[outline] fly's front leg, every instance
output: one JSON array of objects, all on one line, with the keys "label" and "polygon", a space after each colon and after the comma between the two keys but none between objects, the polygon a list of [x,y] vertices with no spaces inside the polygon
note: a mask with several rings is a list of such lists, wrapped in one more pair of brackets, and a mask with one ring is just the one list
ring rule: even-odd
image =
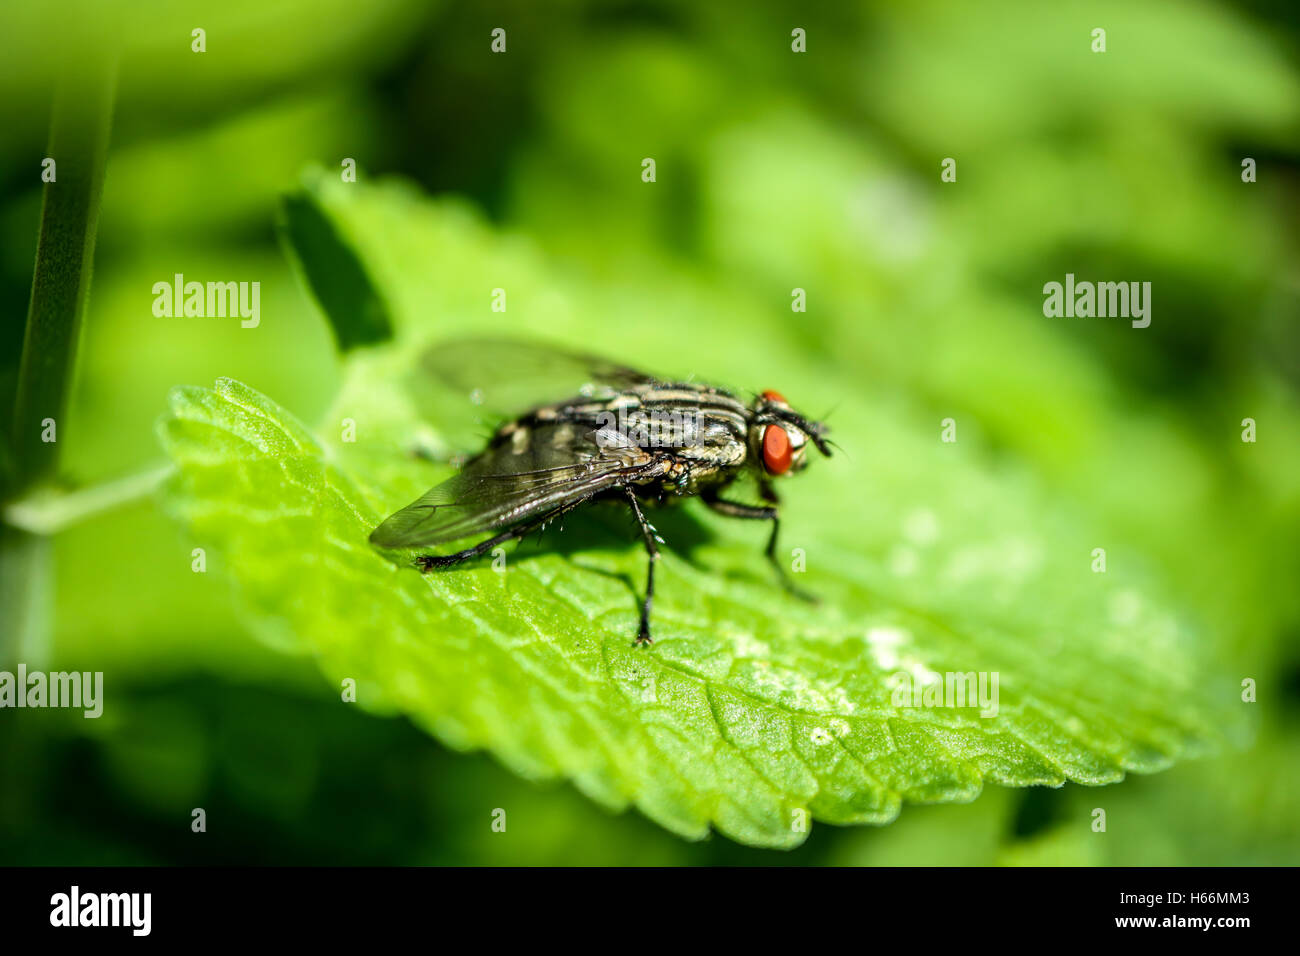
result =
[{"label": "fly's front leg", "polygon": [[640,622],[636,644],[649,644],[653,642],[649,630],[649,619],[653,600],[655,567],[659,558],[658,544],[661,540],[656,534],[654,529],[645,518],[641,510],[635,494],[631,487],[625,485],[624,488],[643,535],[648,557],[648,565],[646,590],[641,612]]},{"label": "fly's front leg", "polygon": [[771,531],[765,551],[766,556],[775,569],[784,588],[793,595],[811,603],[818,603],[818,598],[796,586],[778,557],[776,549],[780,523],[776,496],[773,490],[765,484],[760,484],[760,495],[773,504],[766,506],[751,506],[728,501],[714,496],[704,495],[703,499],[710,508],[718,513],[731,517],[753,520],[770,520],[772,524]]}]

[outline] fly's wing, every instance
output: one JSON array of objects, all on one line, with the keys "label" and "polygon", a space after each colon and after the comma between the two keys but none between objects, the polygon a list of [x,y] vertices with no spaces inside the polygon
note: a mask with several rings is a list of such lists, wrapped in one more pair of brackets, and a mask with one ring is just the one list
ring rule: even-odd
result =
[{"label": "fly's wing", "polygon": [[521,428],[466,464],[462,471],[384,521],[370,536],[372,544],[392,548],[429,546],[523,523],[542,520],[618,483],[620,479],[646,468],[652,457],[614,429],[591,430],[565,423],[549,423]]},{"label": "fly's wing", "polygon": [[633,385],[658,381],[655,377],[600,357],[523,341],[493,338],[464,338],[433,345],[421,356],[416,372],[416,394],[430,403],[436,418],[445,420],[448,400],[461,402],[462,412],[473,415],[478,425],[493,425],[535,408],[578,396],[609,397]]}]

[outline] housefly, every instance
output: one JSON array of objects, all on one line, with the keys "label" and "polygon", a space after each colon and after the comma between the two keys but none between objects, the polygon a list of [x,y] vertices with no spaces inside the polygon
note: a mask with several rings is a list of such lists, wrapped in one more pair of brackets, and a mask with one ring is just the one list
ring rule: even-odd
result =
[{"label": "housefly", "polygon": [[[779,514],[773,479],[805,469],[809,444],[828,457],[827,427],[800,414],[776,391],[766,390],[747,403],[728,390],[714,386],[649,375],[597,357],[517,342],[478,339],[447,342],[424,353],[417,373],[470,397],[484,412],[504,417],[484,449],[465,463],[459,473],[387,518],[370,535],[371,544],[384,548],[425,548],[486,534],[486,540],[453,553],[420,555],[415,564],[423,571],[445,569],[484,554],[594,500],[617,500],[628,505],[639,527],[649,560],[636,643],[651,643],[650,618],[661,539],[645,515],[644,505],[666,503],[681,496],[695,496],[723,516],[772,522],[766,552],[788,590],[796,592],[776,554]],[[762,505],[743,504],[722,496],[727,487],[748,471],[756,477]]]}]

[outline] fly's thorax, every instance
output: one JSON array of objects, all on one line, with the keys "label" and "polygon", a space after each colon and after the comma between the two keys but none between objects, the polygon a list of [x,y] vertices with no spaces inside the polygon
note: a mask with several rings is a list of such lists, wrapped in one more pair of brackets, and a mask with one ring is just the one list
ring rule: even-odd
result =
[{"label": "fly's thorax", "polygon": [[740,473],[744,460],[723,462],[717,456],[701,455],[686,456],[679,453],[663,453],[659,458],[653,475],[647,474],[643,483],[655,489],[655,493],[663,500],[670,501],[681,497],[697,495],[707,489],[719,489],[731,483]]},{"label": "fly's thorax", "polygon": [[721,464],[741,463],[746,455],[745,434],[747,425],[744,406],[733,398],[711,389],[687,385],[662,385],[631,389],[607,401],[570,406],[565,412],[589,420],[596,432],[598,444],[636,447],[649,451],[671,452],[686,459],[696,459]]}]

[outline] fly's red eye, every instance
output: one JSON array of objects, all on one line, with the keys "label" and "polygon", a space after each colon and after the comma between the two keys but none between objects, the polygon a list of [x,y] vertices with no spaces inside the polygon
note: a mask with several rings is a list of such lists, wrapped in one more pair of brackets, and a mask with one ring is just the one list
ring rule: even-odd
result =
[{"label": "fly's red eye", "polygon": [[780,402],[784,404],[788,404],[782,394],[774,390],[769,389],[762,392],[762,397],[770,401]]},{"label": "fly's red eye", "polygon": [[762,442],[763,463],[768,472],[775,475],[782,475],[790,469],[792,461],[792,449],[788,434],[780,425],[768,424],[765,429]]}]

